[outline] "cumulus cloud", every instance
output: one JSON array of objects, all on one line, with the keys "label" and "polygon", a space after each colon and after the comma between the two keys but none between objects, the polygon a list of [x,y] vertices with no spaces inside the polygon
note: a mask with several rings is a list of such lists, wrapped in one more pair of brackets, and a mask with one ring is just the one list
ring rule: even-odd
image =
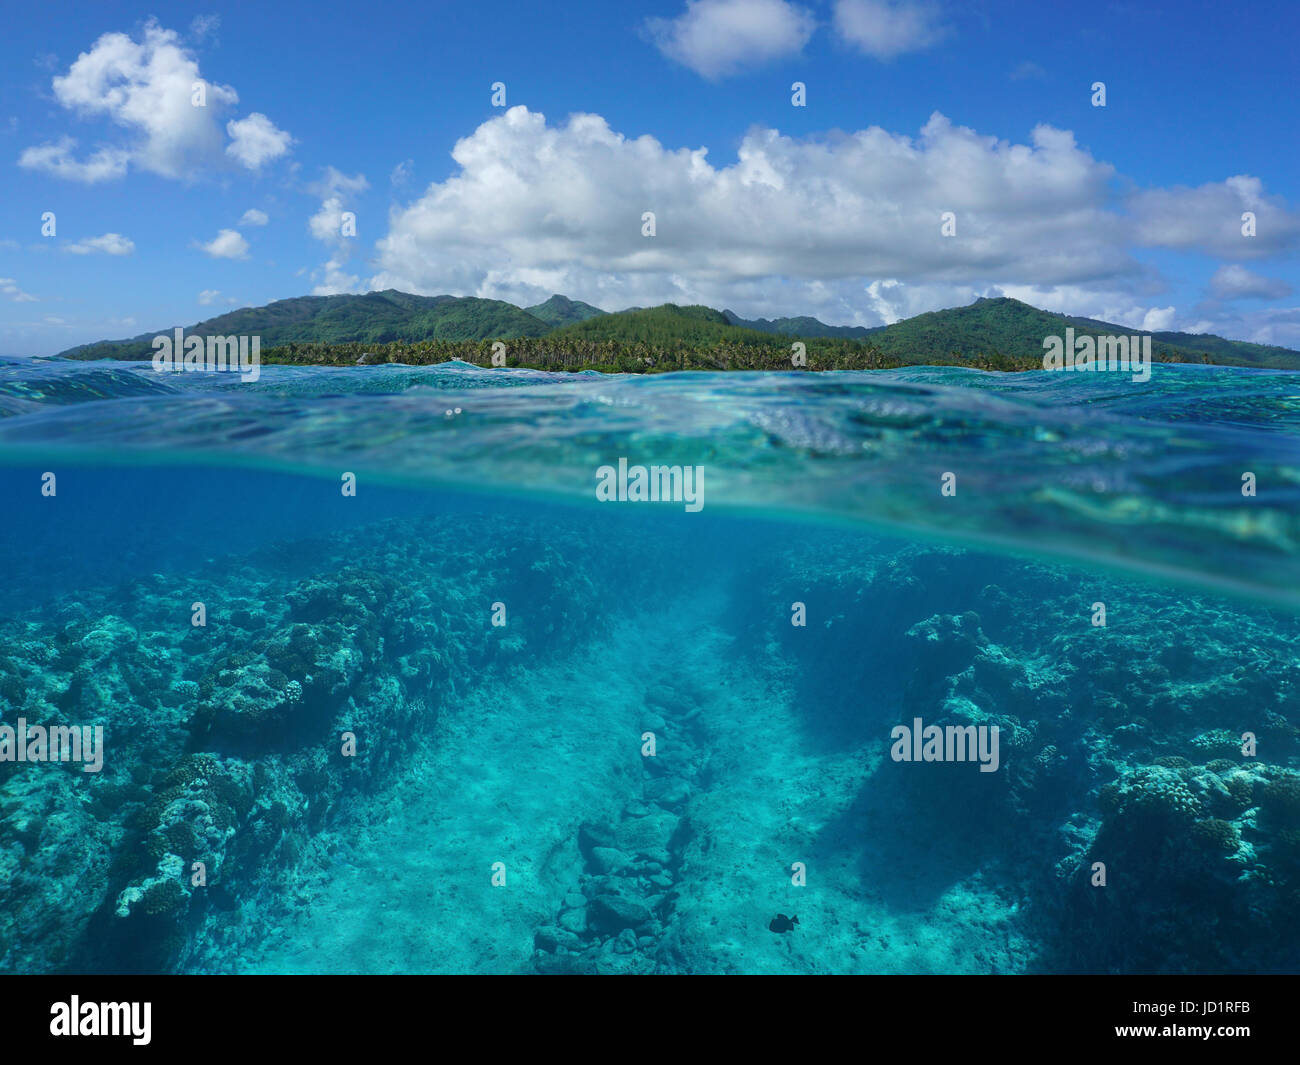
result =
[{"label": "cumulus cloud", "polygon": [[[876,128],[822,139],[797,140],[766,129],[751,129],[740,145],[738,162],[714,168],[705,149],[668,149],[651,137],[625,139],[597,115],[576,114],[560,127],[547,126],[543,116],[518,106],[484,124],[452,150],[459,170],[391,217],[389,234],[379,242],[377,287],[543,297],[554,291],[585,292],[614,304],[763,289],[779,278],[825,286],[847,283],[838,297],[857,307],[863,284],[881,278],[963,284],[1034,278],[1066,283],[1138,270],[1123,248],[1125,222],[1104,206],[1114,170],[1078,147],[1069,133],[1039,126],[1026,146],[981,136],[935,114],[915,139]],[[956,213],[958,237],[941,236],[941,214]],[[656,212],[657,236],[641,237],[642,212]]]},{"label": "cumulus cloud", "polygon": [[322,268],[312,271],[312,279],[318,282],[313,289],[313,295],[326,295],[357,291],[362,288],[361,278],[346,272],[345,267],[352,254],[354,241],[344,234],[344,215],[351,198],[370,187],[363,173],[349,176],[328,165],[321,179],[309,186],[309,191],[322,198],[321,206],[308,222],[308,230],[314,238],[333,247],[331,257]]},{"label": "cumulus cloud", "polygon": [[1154,332],[1166,331],[1173,328],[1176,310],[1174,306],[1159,308],[1149,308],[1144,315],[1140,327],[1143,331]]},{"label": "cumulus cloud", "polygon": [[198,296],[198,303],[201,305],[211,305],[219,298],[220,294],[219,290],[202,290]]},{"label": "cumulus cloud", "polygon": [[322,199],[321,207],[309,220],[309,230],[315,239],[329,243],[343,242],[346,238],[342,235],[343,217],[345,209],[345,199],[368,189],[369,183],[363,174],[349,176],[328,165],[320,180],[308,186],[308,190]]},{"label": "cumulus cloud", "polygon": [[[935,113],[914,138],[877,128],[799,140],[762,127],[747,132],[734,163],[714,166],[705,148],[670,148],[650,137],[624,138],[597,115],[577,114],[558,126],[520,106],[487,120],[454,146],[454,173],[390,215],[388,232],[376,245],[377,270],[368,287],[485,296],[529,304],[558,291],[607,307],[698,301],[749,315],[800,312],[841,324],[877,324],[985,295],[1014,295],[1036,305],[1140,327],[1164,328],[1178,319],[1157,273],[1134,256],[1144,245],[1187,238],[1177,228],[1162,189],[1120,194],[1115,169],[1080,147],[1068,131],[1039,125],[1023,144],[981,135]],[[327,195],[311,226],[313,234],[336,245],[342,197],[330,194],[345,177],[336,173],[317,190]],[[1294,215],[1249,178],[1253,200],[1275,230]],[[655,212],[656,236],[642,237],[642,214]],[[1194,221],[1193,228],[1213,251],[1215,231]],[[943,212],[954,213],[956,236],[941,235]],[[336,255],[330,262],[338,283],[351,283]]]},{"label": "cumulus cloud", "polygon": [[1274,300],[1288,298],[1293,292],[1292,286],[1284,281],[1265,277],[1254,273],[1237,264],[1224,264],[1218,268],[1208,284],[1211,297],[1222,300],[1249,298]]},{"label": "cumulus cloud", "polygon": [[[1146,245],[1186,251],[1201,251],[1227,258],[1250,258],[1271,256],[1294,248],[1300,241],[1300,213],[1289,209],[1280,197],[1266,195],[1261,179],[1243,174],[1193,188],[1177,187],[1140,190],[1129,199],[1129,209],[1136,225],[1135,240]],[[1243,233],[1243,215],[1249,212],[1255,216],[1253,236]]]},{"label": "cumulus cloud", "polygon": [[292,142],[291,136],[286,132],[277,128],[264,114],[254,112],[244,119],[227,122],[226,130],[232,141],[226,147],[226,153],[251,170],[259,169],[267,162],[287,153]]},{"label": "cumulus cloud", "polygon": [[[68,136],[26,149],[19,158],[23,167],[89,183],[122,177],[132,167],[173,179],[191,179],[221,163],[225,138],[220,119],[239,102],[233,87],[203,80],[195,55],[181,43],[179,35],[150,20],[138,42],[125,33],[106,33],[51,83],[55,101],[81,119],[103,119],[127,133],[127,143],[105,144],[84,160],[75,158],[76,141]],[[225,149],[229,157],[253,170],[286,151],[291,138],[258,113],[226,125],[232,141]],[[196,82],[204,82],[205,106],[195,106],[192,99]]]},{"label": "cumulus cloud", "polygon": [[686,10],[674,19],[650,18],[644,25],[644,32],[664,55],[709,79],[721,78],[775,59],[798,54],[815,31],[816,20],[806,9],[784,0],[687,0]]},{"label": "cumulus cloud", "polygon": [[250,246],[244,237],[234,229],[222,229],[213,240],[205,244],[198,245],[208,255],[215,258],[242,259],[246,258]]},{"label": "cumulus cloud", "polygon": [[134,242],[118,233],[107,233],[101,236],[86,239],[68,245],[66,250],[72,253],[82,255],[96,253],[102,253],[117,256],[131,255],[135,249]]},{"label": "cumulus cloud", "polygon": [[246,211],[241,218],[238,224],[241,226],[264,226],[268,224],[269,218],[267,214],[260,210],[254,208]]},{"label": "cumulus cloud", "polygon": [[866,54],[878,59],[887,60],[902,54],[928,48],[944,36],[945,30],[939,21],[939,13],[936,5],[910,0],[836,0],[833,21],[835,30],[843,40]]},{"label": "cumulus cloud", "polygon": [[337,196],[331,196],[322,203],[320,208],[308,221],[309,230],[315,239],[326,242],[341,241],[344,208],[342,199]]},{"label": "cumulus cloud", "polygon": [[314,279],[319,278],[312,291],[312,295],[330,295],[356,292],[364,290],[359,276],[347,273],[344,268],[347,260],[346,254],[340,253],[332,257],[321,270],[314,271],[312,275]]}]

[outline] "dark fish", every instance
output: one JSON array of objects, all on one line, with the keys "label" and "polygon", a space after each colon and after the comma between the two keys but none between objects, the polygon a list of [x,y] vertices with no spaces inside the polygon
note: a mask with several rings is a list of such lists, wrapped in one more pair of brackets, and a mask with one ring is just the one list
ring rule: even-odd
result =
[{"label": "dark fish", "polygon": [[798,922],[797,916],[786,917],[784,914],[778,914],[769,924],[769,930],[778,933],[786,933],[791,931]]}]

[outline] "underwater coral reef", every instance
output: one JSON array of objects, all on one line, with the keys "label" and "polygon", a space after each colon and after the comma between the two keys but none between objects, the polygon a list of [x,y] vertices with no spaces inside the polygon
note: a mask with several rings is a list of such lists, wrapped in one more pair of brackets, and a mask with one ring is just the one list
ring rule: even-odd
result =
[{"label": "underwater coral reef", "polygon": [[[99,773],[71,763],[0,762],[0,968],[7,972],[463,971],[569,973],[762,972],[1289,972],[1300,964],[1299,620],[1279,610],[1039,560],[810,528],[793,553],[784,524],[752,525],[740,550],[732,521],[613,526],[557,507],[542,520],[500,513],[396,517],[213,557],[178,582],[159,572],[93,587],[83,582],[0,618],[0,712],[36,725],[72,721],[104,727],[106,757]],[[920,719],[942,727],[999,729],[998,771],[890,758],[890,728]],[[1107,625],[1091,623],[1096,597],[1111,606]],[[790,624],[794,602],[805,604],[807,625]],[[1254,735],[1260,752],[1243,755],[1242,733]]]}]

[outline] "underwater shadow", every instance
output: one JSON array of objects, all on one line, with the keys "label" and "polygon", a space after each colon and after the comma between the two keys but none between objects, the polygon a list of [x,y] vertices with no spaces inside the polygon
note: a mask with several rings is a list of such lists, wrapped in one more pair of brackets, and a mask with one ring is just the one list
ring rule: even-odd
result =
[{"label": "underwater shadow", "polygon": [[811,864],[841,860],[846,848],[857,850],[857,868],[862,880],[890,910],[913,914],[929,912],[948,890],[976,874],[1001,880],[1000,866],[1015,845],[1004,818],[1000,814],[1004,784],[997,774],[981,774],[974,764],[895,763],[886,758],[875,770],[850,805],[825,824],[810,847]]}]

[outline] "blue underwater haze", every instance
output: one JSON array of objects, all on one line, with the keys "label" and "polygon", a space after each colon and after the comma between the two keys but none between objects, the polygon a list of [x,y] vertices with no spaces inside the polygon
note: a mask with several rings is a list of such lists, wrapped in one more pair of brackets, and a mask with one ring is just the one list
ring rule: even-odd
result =
[{"label": "blue underwater haze", "polygon": [[[262,369],[254,383],[223,373],[158,374],[147,364],[0,361],[0,725],[103,726],[103,766],[0,759],[0,972],[963,973],[1296,972],[1300,952],[1300,374],[1157,364],[1146,384],[1118,374],[987,374],[953,367],[811,374],[566,375],[465,365]],[[598,471],[618,463],[696,467],[703,504],[599,500]],[[895,729],[923,725],[999,731],[998,763],[899,758]]]}]

